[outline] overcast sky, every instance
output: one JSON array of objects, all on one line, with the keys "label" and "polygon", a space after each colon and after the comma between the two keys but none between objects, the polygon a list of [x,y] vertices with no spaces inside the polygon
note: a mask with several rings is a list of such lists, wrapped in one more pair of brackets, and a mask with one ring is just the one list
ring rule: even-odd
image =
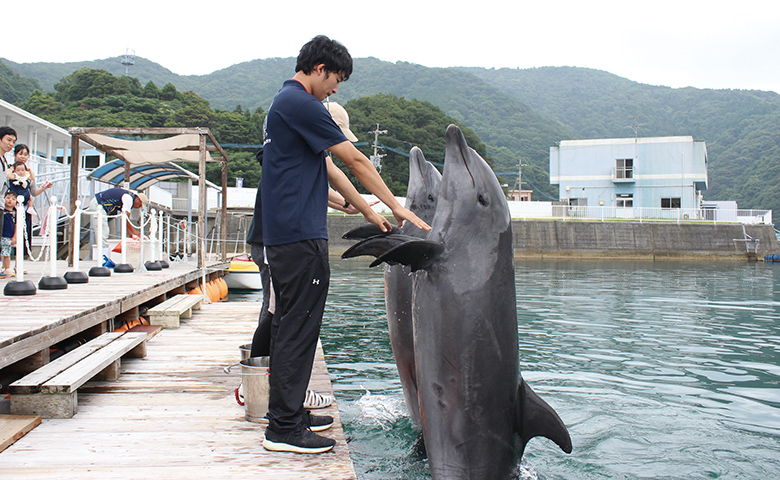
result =
[{"label": "overcast sky", "polygon": [[464,66],[526,68],[546,66],[575,66],[603,70],[641,83],[679,87],[750,89],[780,91],[780,0],[744,0],[737,2],[686,0],[627,1],[515,0],[438,1],[422,0],[333,1],[289,0],[155,1],[37,0],[20,9],[15,19],[10,5],[4,5],[1,56],[16,62],[65,62],[100,59],[122,55],[128,49],[179,74],[205,74],[253,59],[296,56],[302,44],[320,33],[343,42],[355,58],[372,56],[390,62],[404,61],[431,67]]}]

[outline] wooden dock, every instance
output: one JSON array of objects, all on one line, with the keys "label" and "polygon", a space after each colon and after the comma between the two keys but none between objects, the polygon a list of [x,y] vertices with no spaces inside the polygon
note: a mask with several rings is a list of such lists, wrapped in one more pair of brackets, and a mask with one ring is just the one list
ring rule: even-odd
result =
[{"label": "wooden dock", "polygon": [[[223,302],[206,304],[189,319],[182,320],[180,328],[163,330],[147,342],[147,357],[123,359],[117,382],[91,381],[79,389],[79,411],[74,417],[67,419],[47,419],[0,453],[0,468],[3,478],[28,479],[202,479],[243,478],[266,479],[356,479],[336,405],[320,410],[336,419],[335,427],[323,433],[339,442],[333,451],[318,455],[303,455],[265,451],[261,446],[265,425],[245,421],[244,410],[235,400],[234,390],[240,382],[240,374],[228,375],[222,369],[240,360],[239,346],[250,342],[261,306],[252,302]],[[89,284],[69,286],[68,290],[40,292],[33,297],[3,297],[0,301],[4,314],[0,324],[0,358],[10,358],[7,349],[29,337],[42,337],[38,330],[55,331],[106,309],[122,310],[122,305],[143,305],[130,297],[159,297],[159,284],[175,285],[199,272],[174,264],[167,271],[112,275],[110,285],[91,280]],[[318,350],[310,386],[321,393],[333,393],[321,349]],[[45,323],[47,307],[57,321],[49,327],[42,325],[24,334],[17,331],[30,311],[28,324]]]}]

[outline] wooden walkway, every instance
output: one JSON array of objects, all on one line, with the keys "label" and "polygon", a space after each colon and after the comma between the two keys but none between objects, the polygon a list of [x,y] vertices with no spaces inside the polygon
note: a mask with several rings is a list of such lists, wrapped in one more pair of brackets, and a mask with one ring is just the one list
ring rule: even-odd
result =
[{"label": "wooden walkway", "polygon": [[[334,427],[324,433],[339,442],[333,451],[318,455],[300,455],[265,451],[261,446],[265,425],[245,421],[243,408],[235,402],[234,390],[240,382],[240,375],[226,375],[222,369],[240,360],[239,346],[250,342],[259,311],[259,304],[248,302],[207,303],[189,319],[182,320],[180,329],[163,330],[149,341],[146,358],[123,359],[119,380],[115,382],[92,381],[79,389],[79,412],[71,419],[43,419],[42,423],[0,453],[0,470],[3,478],[26,479],[212,479],[235,478],[270,479],[356,479],[337,409],[335,405],[320,411],[337,419]],[[101,286],[101,290],[144,290],[160,272],[112,275],[113,287]],[[320,348],[310,386],[323,394],[333,392]],[[87,299],[96,295],[84,292],[80,301],[65,302],[63,297],[51,304],[74,309],[79,302],[85,310],[97,311],[110,307],[93,304]],[[4,313],[10,308],[25,310],[21,305],[52,301],[46,296],[14,302],[7,297],[0,299]],[[71,286],[61,293],[45,292],[57,297],[79,291],[83,286]],[[4,314],[0,327],[9,332],[2,324],[8,319],[17,322],[12,316]],[[117,301],[115,297],[129,295],[117,293],[108,297],[108,304]],[[135,283],[136,274],[142,281],[131,288],[127,283]]]},{"label": "wooden walkway", "polygon": [[[184,286],[190,283],[194,285],[202,276],[193,262],[173,262],[170,268],[159,271],[149,272],[136,269],[133,273],[118,274],[114,273],[109,277],[90,277],[89,282],[84,284],[70,284],[64,290],[43,290],[37,287],[42,276],[49,274],[49,264],[45,262],[25,262],[25,281],[30,280],[37,289],[36,295],[14,296],[0,295],[0,370],[22,360],[34,361],[30,357],[37,354],[47,355],[48,347],[122,315],[133,316],[137,319],[137,309],[145,303],[159,299],[169,292],[184,293]],[[62,276],[67,270],[65,261],[60,261],[57,267],[58,276]],[[81,270],[87,272],[96,262],[81,262]],[[0,289],[4,289],[7,283],[19,279],[7,278],[0,281]],[[37,363],[45,363],[46,359],[39,359]],[[213,263],[213,268],[220,265]]]}]

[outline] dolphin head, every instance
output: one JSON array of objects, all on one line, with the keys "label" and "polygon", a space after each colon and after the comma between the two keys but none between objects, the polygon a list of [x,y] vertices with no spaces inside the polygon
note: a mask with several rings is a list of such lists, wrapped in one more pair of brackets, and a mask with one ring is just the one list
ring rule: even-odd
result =
[{"label": "dolphin head", "polygon": [[[407,194],[406,207],[427,223],[432,223],[439,194],[439,190],[441,182],[441,174],[430,162],[426,161],[421,150],[415,146],[410,150],[409,173],[409,180]],[[407,223],[402,230],[408,234],[413,234],[410,230],[421,231],[412,225]]]},{"label": "dolphin head", "polygon": [[[445,165],[435,219],[432,232],[428,238],[435,241],[441,241],[446,246],[455,242],[448,241],[448,237],[458,236],[458,244],[468,244],[473,242],[463,242],[463,236],[488,237],[502,233],[509,227],[511,218],[504,194],[492,169],[478,153],[468,146],[460,129],[455,125],[449,125],[446,134],[446,142]],[[453,224],[459,228],[450,228]]]}]

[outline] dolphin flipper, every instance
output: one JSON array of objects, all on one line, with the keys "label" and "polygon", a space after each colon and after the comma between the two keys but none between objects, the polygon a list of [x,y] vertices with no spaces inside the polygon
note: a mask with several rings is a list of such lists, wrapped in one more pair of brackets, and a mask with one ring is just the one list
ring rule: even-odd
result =
[{"label": "dolphin flipper", "polygon": [[553,441],[566,453],[571,453],[572,449],[571,439],[565,425],[553,408],[538,396],[525,381],[521,378],[517,396],[516,409],[516,429],[520,439],[521,452],[523,451],[528,441],[535,436],[543,436]]},{"label": "dolphin flipper", "polygon": [[344,252],[341,257],[344,259],[360,256],[371,256],[378,257],[399,245],[414,240],[418,240],[417,238],[406,235],[397,234],[391,235],[381,235],[373,236],[353,245]]},{"label": "dolphin flipper", "polygon": [[369,223],[353,229],[343,234],[342,239],[353,240],[362,240],[377,236],[384,236],[398,233],[398,228],[394,227],[388,232],[384,232],[376,225]]},{"label": "dolphin flipper", "polygon": [[369,267],[377,266],[383,262],[390,264],[398,263],[410,266],[412,272],[422,269],[428,268],[441,254],[444,249],[444,245],[442,243],[419,239],[414,236],[414,239],[403,243],[380,255]]}]

